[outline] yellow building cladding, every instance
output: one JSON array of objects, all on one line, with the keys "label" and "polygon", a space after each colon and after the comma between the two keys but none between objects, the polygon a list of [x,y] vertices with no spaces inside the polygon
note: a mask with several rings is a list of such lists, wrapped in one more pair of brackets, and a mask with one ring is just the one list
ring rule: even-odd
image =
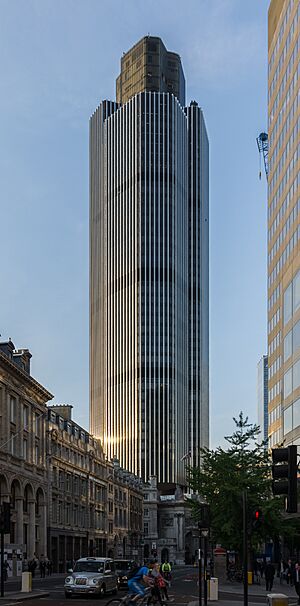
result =
[{"label": "yellow building cladding", "polygon": [[268,24],[268,54],[269,74],[268,78],[269,162],[268,193],[268,349],[269,371],[268,400],[269,422],[269,446],[271,447],[285,440],[285,444],[300,444],[300,188],[299,164],[300,152],[299,130],[300,126],[300,97],[299,93],[300,59],[300,0],[272,0],[269,7]]}]

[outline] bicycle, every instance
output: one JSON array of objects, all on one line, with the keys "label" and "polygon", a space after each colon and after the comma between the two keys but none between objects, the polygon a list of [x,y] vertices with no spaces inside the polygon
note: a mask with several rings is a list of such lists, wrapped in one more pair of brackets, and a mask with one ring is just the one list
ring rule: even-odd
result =
[{"label": "bicycle", "polygon": [[145,595],[141,596],[137,594],[132,594],[130,593],[121,598],[114,598],[110,600],[106,603],[106,606],[127,606],[130,604],[134,603],[135,606],[147,606],[150,604],[155,604],[159,601],[151,593],[151,587],[145,589]]}]

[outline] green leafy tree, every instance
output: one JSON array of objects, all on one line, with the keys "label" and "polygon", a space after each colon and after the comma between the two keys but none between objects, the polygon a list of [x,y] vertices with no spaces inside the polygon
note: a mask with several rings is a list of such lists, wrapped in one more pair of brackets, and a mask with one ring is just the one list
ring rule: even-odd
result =
[{"label": "green leafy tree", "polygon": [[[292,520],[283,520],[283,498],[272,497],[271,484],[271,468],[272,462],[264,441],[258,441],[260,430],[258,425],[249,423],[241,411],[238,419],[234,418],[235,430],[232,435],[225,438],[229,445],[226,450],[220,447],[215,450],[201,449],[201,467],[188,467],[188,479],[190,487],[204,499],[210,506],[212,538],[224,547],[242,553],[242,531],[243,527],[242,498],[243,491],[247,490],[248,500],[249,524],[251,520],[251,515],[257,507],[262,511],[263,519],[261,527],[257,530],[251,532],[250,545],[254,550],[264,541],[271,538],[274,540],[281,535],[291,536],[298,526],[299,533],[299,522]],[[199,517],[199,503],[195,500],[191,500],[195,518]]]}]

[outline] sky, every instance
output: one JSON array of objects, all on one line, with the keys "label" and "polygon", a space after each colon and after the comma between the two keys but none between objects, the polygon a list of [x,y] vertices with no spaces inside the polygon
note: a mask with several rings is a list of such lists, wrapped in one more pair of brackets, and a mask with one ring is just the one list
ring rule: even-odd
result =
[{"label": "sky", "polygon": [[115,99],[115,80],[119,72],[121,55],[146,34],[161,36],[168,50],[180,53],[186,78],[187,102],[195,99],[203,109],[210,142],[210,435],[212,448],[224,443],[224,437],[233,431],[232,419],[242,409],[254,423],[257,419],[257,362],[267,349],[266,212],[266,185],[264,177],[259,181],[259,157],[256,142],[257,134],[267,129],[267,12],[270,0],[97,0],[0,0],[0,231],[1,245],[0,268],[0,340],[12,339],[16,348],[28,347],[32,354],[32,375],[54,395],[54,403],[72,403],[74,419],[88,429],[89,403],[89,312],[88,308],[89,234],[89,118],[102,99]]}]

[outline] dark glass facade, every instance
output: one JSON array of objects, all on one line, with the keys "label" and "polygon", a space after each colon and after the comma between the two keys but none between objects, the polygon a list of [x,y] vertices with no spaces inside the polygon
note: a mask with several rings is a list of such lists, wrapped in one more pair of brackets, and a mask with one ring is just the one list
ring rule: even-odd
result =
[{"label": "dark glass facade", "polygon": [[141,475],[145,480],[155,474],[161,484],[185,483],[185,466],[187,459],[197,463],[199,448],[208,445],[208,382],[209,372],[208,349],[208,141],[201,109],[195,103],[184,110],[174,94],[144,91],[137,94],[121,105],[103,101],[90,120],[90,172],[91,194],[90,225],[90,320],[91,432],[101,438],[108,456],[117,455],[123,467]]}]

